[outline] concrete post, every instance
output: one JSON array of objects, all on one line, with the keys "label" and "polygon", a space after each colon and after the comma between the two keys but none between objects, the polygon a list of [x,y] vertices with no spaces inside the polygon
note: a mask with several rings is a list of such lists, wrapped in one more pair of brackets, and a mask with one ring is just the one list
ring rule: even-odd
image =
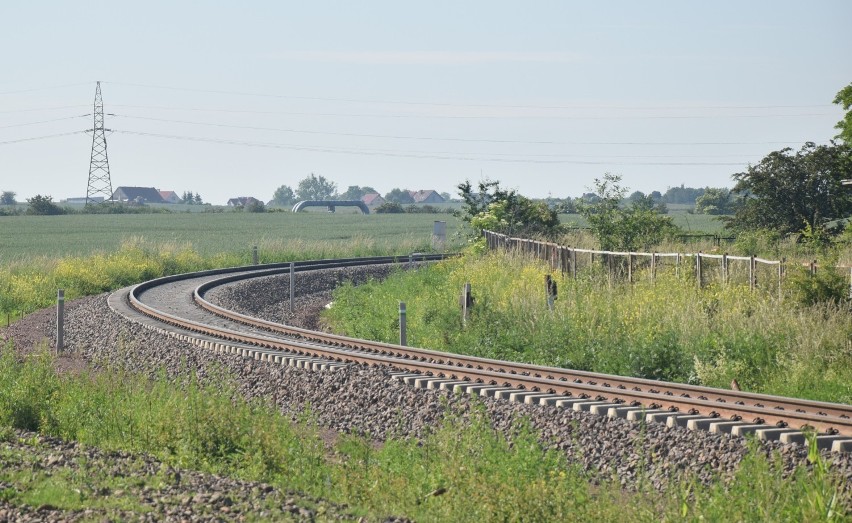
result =
[{"label": "concrete post", "polygon": [[290,311],[292,314],[294,307],[294,282],[295,278],[294,267],[294,262],[290,262],[289,271],[289,305]]},{"label": "concrete post", "polygon": [[400,326],[399,344],[403,346],[407,346],[407,327],[406,310],[406,306],[404,302],[400,301],[399,304],[399,328]]},{"label": "concrete post", "polygon": [[472,304],[471,293],[471,283],[466,283],[463,288],[461,299],[462,305],[462,317],[463,325],[467,326],[466,325],[470,315],[470,305]]},{"label": "concrete post", "polygon": [[259,264],[258,251],[258,247],[253,245],[252,250],[252,263],[253,265],[257,265]]},{"label": "concrete post", "polygon": [[65,298],[64,293],[64,289],[58,289],[57,294],[57,305],[56,328],[56,351],[57,353],[61,352],[64,347],[64,304]]}]

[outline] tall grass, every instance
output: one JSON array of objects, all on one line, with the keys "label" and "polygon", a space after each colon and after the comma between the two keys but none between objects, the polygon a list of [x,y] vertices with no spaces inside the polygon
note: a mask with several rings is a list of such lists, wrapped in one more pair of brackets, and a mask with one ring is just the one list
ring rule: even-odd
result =
[{"label": "tall grass", "polygon": [[[0,326],[16,316],[49,306],[54,302],[57,288],[64,288],[68,299],[100,293],[161,276],[207,269],[251,264],[251,251],[226,251],[204,256],[190,244],[148,242],[140,237],[130,237],[117,250],[109,252],[98,251],[88,255],[53,258],[38,258],[26,263],[11,263],[0,268]],[[428,237],[417,241],[405,237],[389,242],[357,235],[346,242],[273,239],[258,241],[259,263],[283,262],[296,260],[385,255],[428,250]]]},{"label": "tall grass", "polygon": [[[510,439],[492,429],[483,408],[466,415],[467,421],[449,412],[446,421],[421,441],[392,440],[380,445],[359,436],[343,436],[333,443],[325,443],[307,411],[295,424],[265,404],[243,402],[225,372],[206,385],[188,377],[181,385],[161,377],[152,381],[110,369],[97,374],[57,375],[47,352],[32,354],[21,362],[8,345],[0,356],[0,439],[13,437],[10,427],[25,429],[101,447],[151,453],[172,465],[272,483],[283,490],[296,490],[348,505],[354,510],[376,519],[389,514],[404,515],[420,521],[652,521],[664,520],[747,521],[838,521],[848,517],[849,499],[829,465],[813,454],[815,475],[800,467],[786,480],[779,465],[759,452],[751,452],[735,476],[702,486],[691,477],[675,478],[663,493],[640,487],[638,492],[623,491],[617,478],[594,485],[582,471],[566,462],[564,454],[542,448],[538,435],[523,422],[515,426]],[[0,480],[14,485],[15,478],[0,470]]]},{"label": "tall grass", "polygon": [[[547,266],[527,258],[504,254],[492,254],[482,257],[468,256],[414,272],[401,272],[382,282],[340,288],[325,319],[333,329],[350,335],[391,342],[397,339],[396,308],[398,300],[407,302],[408,340],[413,345],[460,353],[592,371],[724,387],[736,379],[745,390],[849,403],[852,397],[852,315],[839,305],[825,304],[801,308],[778,298],[776,293],[750,292],[747,286],[712,284],[700,290],[688,275],[661,270],[655,281],[645,278],[633,284],[611,282],[597,270],[584,270],[576,280],[553,273],[560,290],[553,312],[547,308],[543,278],[552,271]],[[476,301],[468,324],[463,327],[457,298],[465,282],[470,282]]]}]

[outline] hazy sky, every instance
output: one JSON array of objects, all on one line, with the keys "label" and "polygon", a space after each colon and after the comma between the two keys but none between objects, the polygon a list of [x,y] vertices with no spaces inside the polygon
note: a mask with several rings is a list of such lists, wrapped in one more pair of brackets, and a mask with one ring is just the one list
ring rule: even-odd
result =
[{"label": "hazy sky", "polygon": [[851,1],[575,2],[428,1],[137,2],[0,2],[0,189],[16,191],[20,200],[41,192],[58,199],[85,195],[92,135],[64,134],[89,129],[96,80],[102,81],[113,186],[134,185],[200,192],[207,202],[223,203],[230,197],[252,195],[267,201],[279,184],[293,185],[312,172],[325,176],[344,190],[349,185],[371,185],[384,194],[395,187],[453,192],[461,180],[495,179],[529,196],[578,196],[605,172],[621,173],[627,186],[646,192],[671,186],[731,186],[731,176],[775,149],[830,140],[843,111],[830,103],[838,90],[852,81],[852,5]]}]

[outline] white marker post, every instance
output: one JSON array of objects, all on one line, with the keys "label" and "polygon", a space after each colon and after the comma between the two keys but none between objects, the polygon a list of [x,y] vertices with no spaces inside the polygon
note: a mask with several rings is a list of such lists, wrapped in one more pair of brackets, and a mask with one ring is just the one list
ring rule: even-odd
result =
[{"label": "white marker post", "polygon": [[407,329],[406,306],[404,302],[400,301],[399,304],[399,323],[400,333],[399,337],[400,341],[399,344],[403,346],[407,346]]}]

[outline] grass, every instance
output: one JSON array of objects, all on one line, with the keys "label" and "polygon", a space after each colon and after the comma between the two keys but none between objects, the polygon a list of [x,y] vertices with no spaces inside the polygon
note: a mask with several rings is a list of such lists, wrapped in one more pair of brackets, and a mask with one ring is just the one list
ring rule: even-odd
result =
[{"label": "grass", "polygon": [[[829,305],[798,306],[772,292],[751,292],[746,285],[711,285],[699,290],[691,277],[661,269],[655,282],[646,277],[633,284],[612,283],[598,270],[585,270],[577,280],[554,273],[560,291],[553,312],[546,307],[543,278],[550,268],[522,256],[492,254],[480,257],[471,255],[414,272],[398,272],[386,280],[355,287],[348,285],[336,290],[333,307],[324,316],[333,330],[353,336],[389,342],[398,340],[397,302],[406,301],[409,343],[417,346],[484,357],[727,388],[734,378],[744,390],[852,404],[852,318],[844,307]],[[470,282],[476,302],[467,326],[462,327],[457,297],[466,282]]]},{"label": "grass", "polygon": [[[343,216],[324,214],[313,215],[284,213],[254,214],[250,213],[196,214],[25,216],[1,217],[4,249],[0,253],[0,324],[5,324],[15,317],[51,305],[59,288],[65,289],[67,299],[104,292],[160,276],[212,268],[251,264],[251,246],[258,245],[260,263],[342,257],[399,254],[430,250],[432,225],[437,215],[361,215]],[[448,221],[449,249],[458,223],[454,217],[441,215],[439,219]]]},{"label": "grass", "polygon": [[[683,229],[683,234],[718,234],[723,232],[724,224],[720,221],[718,216],[698,214],[691,214],[681,211],[676,211],[672,210],[668,215],[673,218],[674,224]],[[588,227],[588,223],[582,215],[578,214],[561,214],[559,217],[561,222],[566,225],[583,228]]]},{"label": "grass", "polygon": [[[468,422],[448,411],[447,420],[421,441],[391,440],[379,446],[357,435],[345,436],[326,446],[308,412],[296,424],[264,404],[243,402],[227,375],[213,376],[206,386],[187,374],[180,384],[161,377],[152,382],[111,369],[96,375],[56,375],[50,355],[39,352],[19,361],[8,346],[0,356],[0,435],[11,426],[100,447],[150,453],[172,466],[260,481],[349,505],[352,510],[376,520],[388,514],[404,515],[419,521],[702,521],[848,521],[848,500],[841,491],[841,482],[817,453],[813,455],[815,474],[801,466],[786,480],[776,460],[753,449],[734,476],[702,485],[686,474],[661,492],[642,487],[637,491],[622,491],[617,478],[592,483],[588,475],[567,462],[563,453],[543,449],[538,436],[524,421],[514,426],[511,439],[493,430],[482,408],[466,415]],[[95,500],[89,497],[95,488],[79,489],[80,479],[65,475],[49,478],[40,473],[19,474],[0,469],[0,480],[16,487],[0,491],[0,496],[14,504],[50,504],[66,509],[98,503],[134,510],[130,500]],[[89,485],[120,486],[96,472]],[[155,492],[162,486],[157,477],[145,478]]]},{"label": "grass", "polygon": [[4,248],[0,251],[0,266],[21,263],[29,264],[41,258],[55,259],[71,256],[85,256],[98,252],[108,253],[117,251],[129,239],[136,238],[153,245],[164,244],[190,248],[204,258],[226,253],[243,253],[246,260],[253,245],[282,248],[290,243],[325,242],[342,250],[367,238],[374,244],[389,249],[402,243],[428,245],[434,220],[448,221],[448,239],[456,232],[459,221],[451,215],[443,214],[358,215],[319,213],[176,213],[172,214],[31,216],[0,216],[0,240]]}]

